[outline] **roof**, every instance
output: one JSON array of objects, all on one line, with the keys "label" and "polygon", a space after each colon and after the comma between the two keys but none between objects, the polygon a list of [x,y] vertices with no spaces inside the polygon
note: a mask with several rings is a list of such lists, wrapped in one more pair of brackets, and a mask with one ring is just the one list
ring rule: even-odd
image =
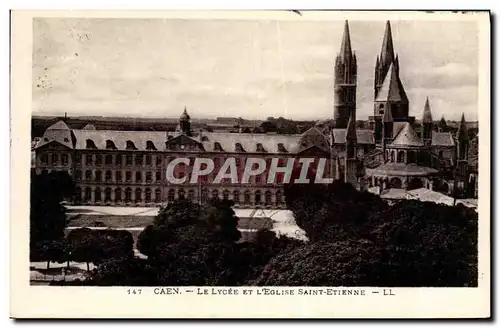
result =
[{"label": "roof", "polygon": [[[375,144],[375,140],[374,138],[373,131],[372,130],[362,129],[356,129],[357,140],[357,144]],[[344,144],[346,141],[346,137],[347,129],[332,129],[333,141],[334,144]]]},{"label": "roof", "polygon": [[37,143],[36,148],[39,148],[53,142],[56,142],[70,148],[73,148],[73,140],[72,136],[71,131],[66,124],[62,121],[58,121],[47,129],[44,133],[40,141]]},{"label": "roof", "polygon": [[72,130],[76,138],[75,149],[87,149],[87,139],[92,140],[95,145],[98,149],[106,149],[107,139],[113,142],[117,149],[126,149],[126,145],[127,141],[132,141],[137,149],[138,150],[146,150],[147,141],[152,141],[155,146],[158,150],[165,150],[165,143],[167,140],[167,132],[149,131],[128,131],[106,130],[76,130]]},{"label": "roof", "polygon": [[399,133],[397,135],[393,141],[389,146],[400,147],[422,147],[425,145],[424,144],[415,131],[409,123],[406,123]]},{"label": "roof", "polygon": [[446,146],[453,147],[455,146],[455,142],[451,133],[449,132],[439,132],[433,131],[432,134],[432,138],[431,145],[434,146]]},{"label": "roof", "polygon": [[438,170],[428,167],[420,166],[414,163],[407,164],[403,163],[395,163],[389,162],[372,169],[367,168],[366,170],[369,175],[374,174],[379,174],[401,176],[425,176],[434,174],[439,172]]},{"label": "roof", "polygon": [[344,25],[344,29],[340,51],[339,56],[342,61],[344,61],[352,56],[352,52],[351,45],[349,29],[348,21],[346,20]]},{"label": "roof", "polygon": [[394,50],[392,37],[390,21],[387,21],[381,49],[380,60],[382,63],[391,62],[394,60]]},{"label": "roof", "polygon": [[382,86],[376,97],[375,101],[384,101],[399,102],[403,100],[400,84],[398,82],[398,78],[396,70],[393,64],[391,63],[387,74],[384,79]]},{"label": "roof", "polygon": [[261,144],[264,150],[271,153],[279,153],[279,144],[283,144],[284,149],[288,152],[293,152],[297,145],[302,135],[273,135],[263,134],[241,133],[229,133],[207,132],[203,132],[202,137],[202,143],[206,151],[213,151],[215,146],[215,142],[219,142],[224,152],[236,152],[236,144],[239,143],[245,152],[257,152],[257,144]]}]

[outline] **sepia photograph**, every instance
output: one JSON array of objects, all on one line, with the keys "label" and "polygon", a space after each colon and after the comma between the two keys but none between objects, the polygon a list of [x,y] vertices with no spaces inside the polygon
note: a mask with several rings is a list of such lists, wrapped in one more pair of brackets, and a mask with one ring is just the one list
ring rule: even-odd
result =
[{"label": "sepia photograph", "polygon": [[354,302],[361,298],[384,301],[420,289],[484,292],[467,301],[482,304],[483,315],[489,316],[489,141],[489,13],[366,12],[362,13],[285,10],[273,16],[272,12],[227,13],[211,18],[210,13],[137,16],[101,14],[31,14],[25,25],[32,53],[25,53],[23,89],[24,118],[11,123],[24,124],[25,140],[30,139],[30,169],[20,173],[28,183],[18,187],[27,203],[18,203],[23,215],[17,216],[24,244],[25,287],[48,292],[119,289],[121,298],[164,295],[168,297],[215,295],[233,303],[231,296],[268,297],[271,303],[300,296],[313,303],[314,297]]}]

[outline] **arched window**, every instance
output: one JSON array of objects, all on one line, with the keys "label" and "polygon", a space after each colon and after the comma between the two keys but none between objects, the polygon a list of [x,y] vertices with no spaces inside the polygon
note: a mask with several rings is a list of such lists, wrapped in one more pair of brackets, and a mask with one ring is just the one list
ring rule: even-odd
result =
[{"label": "arched window", "polygon": [[168,194],[168,200],[169,202],[173,202],[175,199],[175,194],[174,189],[169,189]]},{"label": "arched window", "polygon": [[228,190],[224,190],[223,193],[223,198],[224,200],[228,200],[229,198],[229,192]]},{"label": "arched window", "polygon": [[207,136],[202,136],[201,141],[204,142],[208,142],[209,140]]},{"label": "arched window", "polygon": [[267,190],[265,193],[265,205],[271,205],[272,201],[272,196],[271,191]]},{"label": "arched window", "polygon": [[113,141],[109,140],[106,140],[106,149],[117,149]]},{"label": "arched window", "polygon": [[132,198],[132,192],[131,188],[126,188],[125,191],[125,201],[127,202],[131,202]]},{"label": "arched window", "polygon": [[215,189],[213,190],[212,191],[212,199],[214,200],[219,198],[218,192],[219,191]]},{"label": "arched window", "polygon": [[105,191],[105,202],[111,202],[111,188],[106,188]]},{"label": "arched window", "polygon": [[160,201],[161,203],[161,191],[160,189],[156,189],[155,192],[155,202],[159,203]]},{"label": "arched window", "polygon": [[130,141],[132,140],[127,140],[126,143],[126,149],[129,150],[135,150],[137,149],[134,143],[135,142]]},{"label": "arched window", "polygon": [[146,141],[146,149],[149,150],[157,150],[157,149],[154,144],[151,140],[147,140],[149,141]]},{"label": "arched window", "polygon": [[121,202],[122,200],[122,193],[120,188],[116,188],[114,192],[115,192],[115,202]]},{"label": "arched window", "polygon": [[87,202],[91,201],[91,189],[90,187],[86,187],[84,191],[84,200]]},{"label": "arched window", "polygon": [[135,193],[135,201],[137,202],[141,202],[142,200],[142,190],[140,188],[136,188]]},{"label": "arched window", "polygon": [[100,202],[102,199],[101,195],[101,191],[99,187],[98,186],[95,190],[95,196],[94,194],[95,200],[95,202]]},{"label": "arched window", "polygon": [[148,203],[152,202],[151,201],[152,193],[150,188],[146,188],[145,193],[145,201]]},{"label": "arched window", "polygon": [[256,192],[255,190],[254,201],[255,199],[254,203],[257,205],[261,204],[261,193],[258,189]]},{"label": "arched window", "polygon": [[233,201],[236,203],[234,204],[238,204],[240,201],[240,192],[238,190],[234,190],[233,193]]},{"label": "arched window", "polygon": [[402,183],[401,179],[397,178],[392,178],[390,181],[390,188],[395,188],[400,189],[402,187]]}]

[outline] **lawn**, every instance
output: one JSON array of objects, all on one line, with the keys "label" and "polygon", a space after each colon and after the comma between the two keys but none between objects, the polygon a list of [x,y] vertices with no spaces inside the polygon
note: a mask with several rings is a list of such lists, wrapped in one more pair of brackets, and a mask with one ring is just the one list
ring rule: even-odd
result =
[{"label": "lawn", "polygon": [[142,216],[108,215],[91,215],[81,214],[68,219],[67,227],[100,227],[121,228],[144,227],[152,223],[154,219],[154,216]]}]

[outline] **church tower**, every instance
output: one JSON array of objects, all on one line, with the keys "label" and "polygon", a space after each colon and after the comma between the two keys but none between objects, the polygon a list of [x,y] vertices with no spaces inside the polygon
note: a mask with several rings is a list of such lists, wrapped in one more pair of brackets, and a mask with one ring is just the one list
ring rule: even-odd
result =
[{"label": "church tower", "polygon": [[431,145],[432,138],[433,120],[430,106],[428,96],[425,103],[422,120],[421,134],[421,138],[426,145],[429,146]]},{"label": "church tower", "polygon": [[353,112],[350,117],[348,122],[346,134],[346,144],[345,167],[345,174],[344,181],[358,187],[357,178],[358,171],[357,146],[356,120],[356,119]]},{"label": "church tower", "polygon": [[394,122],[405,122],[409,121],[409,102],[399,75],[400,70],[399,59],[398,55],[395,55],[390,22],[387,20],[381,51],[376,59],[374,85],[374,107],[373,124],[375,139],[377,143],[382,143],[383,125],[383,121],[386,111],[391,111],[391,115]]},{"label": "church tower", "polygon": [[467,187],[468,177],[468,161],[469,143],[468,132],[464,116],[464,114],[462,114],[461,122],[458,130],[456,136],[456,157],[455,178],[454,189],[455,196],[459,196],[465,191]]},{"label": "church tower", "polygon": [[180,123],[180,129],[181,133],[187,135],[187,136],[191,136],[190,116],[189,115],[187,112],[187,110],[185,106],[182,114],[181,115],[179,123]]},{"label": "church tower", "polygon": [[355,53],[352,52],[348,22],[346,20],[345,24],[340,53],[336,56],[335,67],[334,94],[335,98],[334,111],[334,128],[345,129],[351,116],[351,112],[355,112],[356,108],[356,92],[357,70],[357,63]]}]

